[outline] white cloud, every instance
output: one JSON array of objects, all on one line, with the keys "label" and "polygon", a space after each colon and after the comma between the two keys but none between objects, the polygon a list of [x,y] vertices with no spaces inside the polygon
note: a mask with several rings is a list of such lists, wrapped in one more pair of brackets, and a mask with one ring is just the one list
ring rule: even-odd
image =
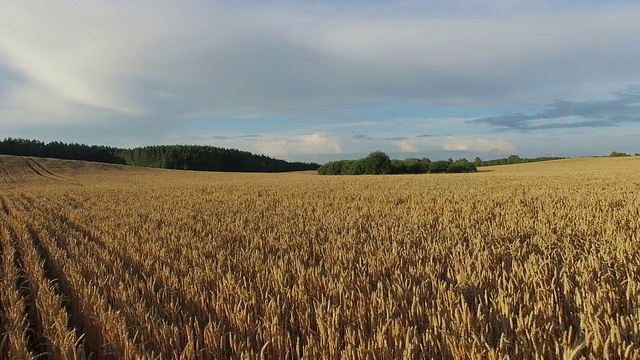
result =
[{"label": "white cloud", "polygon": [[503,140],[495,140],[484,138],[478,138],[474,139],[466,138],[448,137],[443,144],[443,149],[447,151],[456,151],[479,152],[484,153],[497,152],[501,153],[518,151],[515,145]]},{"label": "white cloud", "polygon": [[403,152],[409,152],[414,153],[419,152],[419,148],[407,140],[402,140],[397,143],[399,149]]},{"label": "white cloud", "polygon": [[[8,63],[28,78],[33,86],[38,86],[38,93],[49,92],[51,96],[58,97],[71,103],[115,110],[127,113],[136,113],[136,109],[122,97],[119,91],[120,83],[119,72],[126,69],[127,65],[122,55],[136,50],[136,42],[131,39],[139,38],[141,34],[139,26],[124,26],[117,21],[127,21],[126,14],[118,12],[102,3],[96,3],[92,5],[77,3],[57,3],[33,1],[27,1],[19,3],[0,4],[0,50]],[[141,23],[131,21],[131,25]],[[130,14],[128,20],[133,20]]]},{"label": "white cloud", "polygon": [[343,152],[343,147],[342,142],[339,138],[328,135],[324,133],[314,133],[310,134],[304,134],[288,137],[277,137],[263,136],[256,139],[252,146],[259,153],[276,157],[288,158],[292,154],[339,154]]}]

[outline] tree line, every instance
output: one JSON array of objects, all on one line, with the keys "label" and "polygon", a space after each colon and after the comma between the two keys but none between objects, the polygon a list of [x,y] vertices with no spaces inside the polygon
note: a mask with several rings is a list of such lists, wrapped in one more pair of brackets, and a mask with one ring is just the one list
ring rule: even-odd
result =
[{"label": "tree line", "polygon": [[342,160],[332,161],[325,164],[318,168],[318,173],[322,175],[348,175],[371,174],[413,174],[436,173],[461,173],[476,172],[478,167],[525,163],[563,159],[562,157],[552,157],[522,158],[517,155],[510,155],[509,157],[490,160],[483,160],[477,157],[472,162],[465,158],[454,160],[453,159],[433,161],[426,157],[422,158],[407,158],[403,160],[389,158],[386,153],[380,151],[376,151],[361,159],[355,160]]},{"label": "tree line", "polygon": [[[612,150],[608,156],[611,157],[626,157],[631,156],[630,154],[622,152],[617,152],[619,151]],[[635,153],[634,156],[640,156],[640,153]]]},{"label": "tree line", "polygon": [[490,160],[482,160],[478,157],[476,157],[473,163],[478,167],[485,166],[490,166],[503,165],[524,163],[546,161],[563,159],[563,157],[548,157],[526,158],[522,158],[517,155],[510,155],[509,157]]},{"label": "tree line", "polygon": [[72,143],[68,144],[56,141],[47,143],[37,140],[14,138],[7,138],[0,142],[0,154],[10,155],[42,157],[75,160],[80,160],[158,168],[209,171],[254,172],[280,172],[310,170],[316,170],[321,165],[314,163],[290,162],[244,151],[209,146],[191,145],[168,145],[139,147],[127,149],[105,146]]},{"label": "tree line", "polygon": [[465,173],[477,171],[477,167],[471,162],[466,159],[453,160],[453,159],[437,161],[432,162],[429,158],[409,158],[402,160],[395,159],[391,160],[387,154],[381,151],[376,151],[371,153],[367,157],[357,160],[344,160],[332,161],[325,164],[318,168],[318,174],[323,175],[355,175],[368,174],[372,175],[377,174],[413,174],[436,173]]}]

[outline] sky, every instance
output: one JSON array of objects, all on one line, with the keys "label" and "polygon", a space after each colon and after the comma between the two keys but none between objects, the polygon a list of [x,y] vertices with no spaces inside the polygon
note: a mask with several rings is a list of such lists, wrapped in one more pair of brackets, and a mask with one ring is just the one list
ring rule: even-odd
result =
[{"label": "sky", "polygon": [[0,138],[14,137],[126,147],[168,144],[193,144],[235,148],[294,161],[324,161],[361,157],[375,150],[386,151],[391,157],[470,158],[493,159],[515,154],[525,157],[606,155],[613,150],[631,153],[640,152],[640,4],[635,1],[460,0],[442,1],[193,1],[139,0],[77,1],[0,1]]}]

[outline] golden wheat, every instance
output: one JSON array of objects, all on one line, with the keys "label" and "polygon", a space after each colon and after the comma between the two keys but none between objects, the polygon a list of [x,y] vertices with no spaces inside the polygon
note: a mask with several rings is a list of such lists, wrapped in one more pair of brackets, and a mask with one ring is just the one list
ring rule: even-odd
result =
[{"label": "golden wheat", "polygon": [[243,174],[182,172],[32,158],[0,157],[0,220],[2,260],[1,329],[4,335],[1,358],[28,357],[44,353],[53,358],[309,359],[536,358],[640,358],[640,158],[608,159],[580,159],[487,168],[477,174],[325,177],[309,174]]}]

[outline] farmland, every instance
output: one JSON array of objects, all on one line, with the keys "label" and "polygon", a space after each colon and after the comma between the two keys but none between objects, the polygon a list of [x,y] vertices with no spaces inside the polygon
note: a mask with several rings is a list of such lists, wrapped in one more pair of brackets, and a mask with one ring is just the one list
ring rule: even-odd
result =
[{"label": "farmland", "polygon": [[640,358],[640,157],[567,160],[483,168],[475,174],[360,176],[318,176],[310,172],[275,174],[208,173],[137,168],[83,162],[0,156],[0,359],[28,358],[43,354],[43,358],[283,359],[560,358]]}]

